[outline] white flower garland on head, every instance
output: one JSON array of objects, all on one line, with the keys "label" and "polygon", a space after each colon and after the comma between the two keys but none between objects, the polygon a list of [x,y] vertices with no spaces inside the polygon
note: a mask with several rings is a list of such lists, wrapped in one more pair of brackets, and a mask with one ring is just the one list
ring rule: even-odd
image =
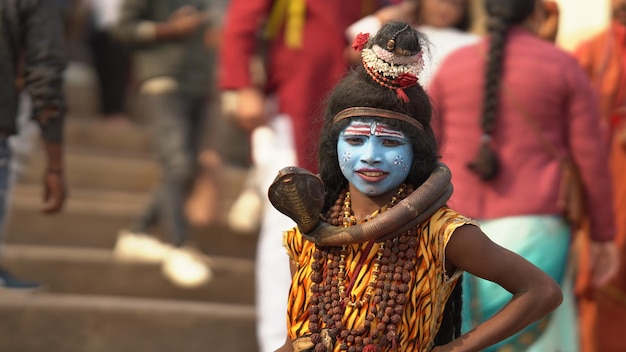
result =
[{"label": "white flower garland on head", "polygon": [[402,56],[386,50],[377,45],[373,45],[371,49],[367,48],[363,49],[361,53],[362,59],[366,66],[388,77],[396,78],[404,73],[410,74],[417,77],[423,69],[424,65],[423,57],[421,52],[411,56]]}]

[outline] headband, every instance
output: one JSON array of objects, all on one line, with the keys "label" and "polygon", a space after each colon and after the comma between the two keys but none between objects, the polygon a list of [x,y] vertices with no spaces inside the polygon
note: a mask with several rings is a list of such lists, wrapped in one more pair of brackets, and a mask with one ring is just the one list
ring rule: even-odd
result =
[{"label": "headband", "polygon": [[347,118],[356,117],[368,117],[366,116],[376,117],[389,118],[402,121],[411,125],[417,128],[422,131],[424,131],[424,128],[422,124],[408,115],[389,110],[367,107],[351,107],[343,110],[336,114],[333,119],[333,123],[337,123],[339,121]]}]

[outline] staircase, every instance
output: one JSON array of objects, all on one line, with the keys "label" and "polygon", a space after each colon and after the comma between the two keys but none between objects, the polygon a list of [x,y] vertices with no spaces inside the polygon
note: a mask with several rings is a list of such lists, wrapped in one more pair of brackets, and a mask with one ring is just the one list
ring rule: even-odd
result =
[{"label": "staircase", "polygon": [[[40,182],[44,168],[44,160],[41,146],[35,149],[27,171],[15,186],[1,260],[3,265],[18,277],[43,282],[44,290],[33,293],[0,292],[0,352],[134,352],[257,351],[254,323],[254,280],[253,275],[256,235],[235,233],[225,225],[226,212],[236,197],[243,182],[246,169],[227,165],[219,170],[220,199],[218,219],[213,225],[193,229],[192,241],[209,257],[214,276],[212,281],[200,288],[188,289],[175,286],[162,275],[158,264],[122,261],[113,257],[112,251],[118,231],[126,226],[141,210],[159,176],[159,171],[152,153],[149,133],[146,127],[119,128],[106,126],[93,117],[93,86],[88,79],[76,79],[77,72],[71,72],[67,90],[72,113],[66,122],[66,172],[70,195],[62,213],[50,216],[40,213],[42,190]],[[157,231],[155,235],[163,237],[163,231]]]}]

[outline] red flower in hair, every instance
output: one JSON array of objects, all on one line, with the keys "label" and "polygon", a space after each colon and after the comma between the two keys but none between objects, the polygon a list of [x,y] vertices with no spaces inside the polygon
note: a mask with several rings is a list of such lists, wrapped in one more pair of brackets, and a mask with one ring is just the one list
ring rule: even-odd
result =
[{"label": "red flower in hair", "polygon": [[356,51],[362,51],[365,47],[369,39],[369,33],[359,33],[352,43],[352,48]]},{"label": "red flower in hair", "polygon": [[418,80],[417,77],[411,74],[407,73],[402,73],[401,75],[397,77],[393,82],[401,87],[408,87],[416,84]]}]

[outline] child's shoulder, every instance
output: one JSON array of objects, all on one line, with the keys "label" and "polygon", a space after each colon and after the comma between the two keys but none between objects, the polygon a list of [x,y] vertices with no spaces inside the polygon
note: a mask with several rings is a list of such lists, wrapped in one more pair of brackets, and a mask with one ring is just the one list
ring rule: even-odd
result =
[{"label": "child's shoulder", "polygon": [[477,222],[471,218],[460,213],[454,209],[447,206],[441,206],[431,217],[431,222],[435,221],[436,222],[442,221],[446,222],[451,221],[466,221]]},{"label": "child's shoulder", "polygon": [[477,221],[469,217],[465,216],[453,209],[446,206],[444,206],[439,209],[431,216],[429,225],[432,231],[445,233],[451,235],[454,230],[461,226],[469,224],[472,225],[479,226]]}]

